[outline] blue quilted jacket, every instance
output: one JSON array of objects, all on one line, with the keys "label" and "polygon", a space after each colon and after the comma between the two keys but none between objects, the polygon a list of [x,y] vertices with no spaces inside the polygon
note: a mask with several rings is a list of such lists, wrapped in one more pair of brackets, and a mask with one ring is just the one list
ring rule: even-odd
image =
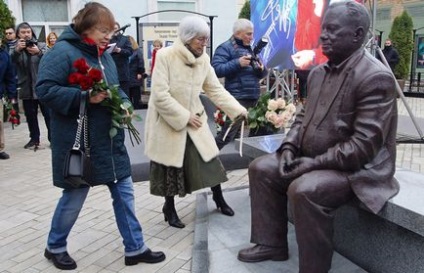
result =
[{"label": "blue quilted jacket", "polygon": [[7,51],[1,48],[0,49],[0,99],[6,94],[10,99],[15,98],[15,100],[17,96],[16,83],[17,85],[15,70],[13,69],[10,57]]},{"label": "blue quilted jacket", "polygon": [[[72,148],[75,139],[81,92],[78,86],[70,85],[68,79],[70,73],[75,72],[73,64],[76,59],[85,58],[90,66],[100,69],[99,58],[105,69],[105,74],[109,85],[119,84],[116,66],[110,54],[106,52],[99,57],[97,47],[82,42],[81,37],[69,25],[64,31],[52,49],[44,55],[40,63],[38,79],[36,86],[36,93],[39,98],[51,111],[51,128],[52,138],[51,145],[52,151],[53,181],[54,185],[63,188],[71,187],[64,181],[63,172],[65,154]],[[131,172],[130,162],[124,142],[124,133],[122,128],[112,140],[109,136],[109,131],[111,127],[111,114],[109,109],[99,104],[88,104],[89,141],[91,148],[91,158],[93,165],[94,185],[106,184],[130,176]],[[121,89],[120,93],[123,98],[128,99]]]},{"label": "blue quilted jacket", "polygon": [[216,73],[219,78],[225,77],[225,88],[237,99],[258,99],[260,95],[260,89],[259,80],[266,76],[267,72],[265,68],[264,71],[256,71],[250,66],[244,67],[242,68],[239,63],[239,58],[246,55],[253,55],[252,50],[250,46],[244,46],[242,41],[233,37],[217,47],[212,60],[212,65]]}]

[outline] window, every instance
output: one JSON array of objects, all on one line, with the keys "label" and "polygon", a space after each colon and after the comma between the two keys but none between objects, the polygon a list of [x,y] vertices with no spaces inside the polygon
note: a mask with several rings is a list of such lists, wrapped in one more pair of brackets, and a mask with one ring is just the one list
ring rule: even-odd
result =
[{"label": "window", "polygon": [[[158,4],[158,11],[167,10],[180,10],[191,11],[195,12],[196,10],[196,5],[195,1],[158,1],[157,6]],[[178,12],[168,12],[164,13],[159,13],[158,16],[159,21],[180,21],[183,17],[187,17],[188,13]]]},{"label": "window", "polygon": [[377,20],[391,20],[391,8],[381,8],[377,10]]},{"label": "window", "polygon": [[53,1],[49,0],[22,0],[22,6],[23,20],[29,22],[53,22],[69,22],[68,15],[68,0],[57,0]]},{"label": "window", "polygon": [[422,4],[414,6],[406,6],[404,7],[405,9],[411,17],[424,17],[424,5]]}]

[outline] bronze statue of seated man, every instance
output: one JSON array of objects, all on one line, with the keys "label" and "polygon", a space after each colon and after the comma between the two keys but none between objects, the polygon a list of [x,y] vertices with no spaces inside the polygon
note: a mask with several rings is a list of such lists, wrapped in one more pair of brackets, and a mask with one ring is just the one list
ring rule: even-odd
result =
[{"label": "bronze statue of seated man", "polygon": [[251,200],[251,241],[255,246],[239,251],[238,260],[246,262],[257,262],[265,260],[283,261],[289,258],[287,239],[287,203],[289,202],[294,222],[296,237],[299,249],[299,273],[322,273],[330,271],[333,252],[332,238],[333,234],[333,211],[354,198],[358,199],[373,213],[380,211],[384,204],[399,191],[399,185],[394,176],[395,168],[397,113],[395,81],[390,70],[375,58],[363,47],[370,25],[370,17],[365,7],[353,1],[334,3],[328,7],[323,19],[320,39],[323,52],[328,58],[328,62],[313,69],[308,78],[308,103],[297,116],[282,144],[277,152],[257,158],[249,167],[249,177]]}]

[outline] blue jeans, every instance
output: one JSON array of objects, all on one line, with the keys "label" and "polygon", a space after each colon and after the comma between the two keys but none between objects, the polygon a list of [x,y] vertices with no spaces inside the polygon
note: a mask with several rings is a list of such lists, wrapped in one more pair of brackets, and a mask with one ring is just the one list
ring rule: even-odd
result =
[{"label": "blue jeans", "polygon": [[[141,226],[135,214],[133,182],[131,176],[117,181],[117,183],[111,183],[107,184],[113,200],[113,206],[115,217],[118,227],[120,233],[123,238],[123,242],[125,247],[125,256],[134,256],[144,252],[147,248],[144,243],[143,235]],[[64,189],[53,216],[52,221],[51,229],[48,236],[47,249],[53,253],[61,253],[67,251],[67,238],[72,228],[76,221],[81,210],[90,188],[86,188],[68,189]]]}]

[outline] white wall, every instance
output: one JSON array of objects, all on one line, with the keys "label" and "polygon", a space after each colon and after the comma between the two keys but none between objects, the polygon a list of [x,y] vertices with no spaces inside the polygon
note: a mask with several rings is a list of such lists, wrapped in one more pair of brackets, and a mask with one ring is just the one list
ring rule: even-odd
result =
[{"label": "white wall", "polygon": [[125,25],[129,23],[132,25],[126,29],[125,32],[126,35],[130,35],[136,38],[136,20],[131,16],[139,16],[148,13],[148,1],[144,0],[140,1],[116,0],[96,0],[109,8],[113,12],[116,21],[120,23],[121,26]]},{"label": "white wall", "polygon": [[212,15],[216,15],[219,17],[214,18],[213,23],[214,31],[213,35],[214,35],[213,47],[214,51],[218,45],[225,41],[229,39],[232,34],[232,27],[234,22],[238,19],[239,9],[237,4],[240,0],[204,0],[203,5],[204,9],[203,13]]}]

